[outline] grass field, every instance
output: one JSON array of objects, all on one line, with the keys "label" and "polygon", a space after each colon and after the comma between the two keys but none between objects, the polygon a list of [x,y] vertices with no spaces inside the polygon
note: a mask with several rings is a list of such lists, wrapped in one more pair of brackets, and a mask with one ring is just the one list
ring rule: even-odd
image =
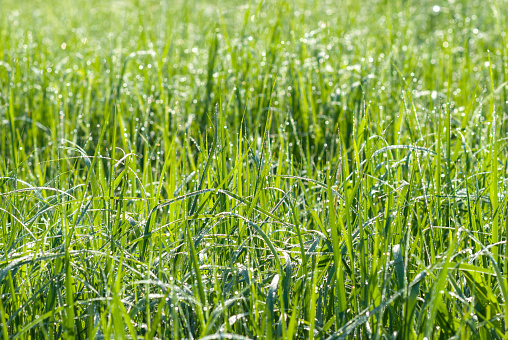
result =
[{"label": "grass field", "polygon": [[247,1],[171,0],[0,0],[0,336],[4,339],[153,339],[499,339],[508,339],[508,200],[506,171],[508,167],[508,2],[504,0],[253,0]]}]

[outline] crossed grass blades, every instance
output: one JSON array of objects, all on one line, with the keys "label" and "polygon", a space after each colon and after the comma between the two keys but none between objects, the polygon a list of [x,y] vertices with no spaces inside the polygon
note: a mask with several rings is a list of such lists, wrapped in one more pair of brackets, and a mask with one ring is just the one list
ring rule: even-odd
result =
[{"label": "crossed grass blades", "polygon": [[368,1],[364,0],[318,1],[134,1],[2,1],[0,13],[0,322],[2,339],[74,338],[333,339],[345,338],[400,339],[447,338],[503,339],[507,337],[507,200],[505,175],[507,166],[507,1]]}]

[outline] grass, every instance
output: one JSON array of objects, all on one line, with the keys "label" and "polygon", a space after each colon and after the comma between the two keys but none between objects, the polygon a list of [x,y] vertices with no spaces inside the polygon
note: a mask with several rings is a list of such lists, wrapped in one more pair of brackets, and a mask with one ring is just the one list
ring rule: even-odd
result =
[{"label": "grass", "polygon": [[106,338],[213,339],[406,339],[444,338],[508,339],[507,189],[508,73],[506,26],[508,2],[501,0],[405,1],[327,0],[206,1],[99,0],[28,1],[2,0],[0,14],[0,322],[2,339],[102,339]]}]

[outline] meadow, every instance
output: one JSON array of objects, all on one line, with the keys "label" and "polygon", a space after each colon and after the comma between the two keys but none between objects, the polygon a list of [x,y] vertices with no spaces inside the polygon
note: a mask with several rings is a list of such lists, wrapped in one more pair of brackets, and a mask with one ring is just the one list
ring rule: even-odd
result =
[{"label": "meadow", "polygon": [[506,172],[508,167],[508,48],[507,33],[508,2],[504,0],[103,0],[0,0],[0,338],[5,339],[439,339],[508,339],[508,200]]}]

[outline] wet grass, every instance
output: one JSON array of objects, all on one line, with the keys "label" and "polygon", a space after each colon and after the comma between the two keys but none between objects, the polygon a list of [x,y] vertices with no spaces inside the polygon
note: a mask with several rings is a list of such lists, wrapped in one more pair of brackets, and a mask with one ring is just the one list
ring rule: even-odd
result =
[{"label": "wet grass", "polygon": [[337,339],[341,338],[398,339],[451,338],[506,339],[508,285],[506,172],[508,160],[506,1],[357,1],[157,1],[26,1],[2,0],[0,14],[0,326],[3,339],[69,338]]}]

